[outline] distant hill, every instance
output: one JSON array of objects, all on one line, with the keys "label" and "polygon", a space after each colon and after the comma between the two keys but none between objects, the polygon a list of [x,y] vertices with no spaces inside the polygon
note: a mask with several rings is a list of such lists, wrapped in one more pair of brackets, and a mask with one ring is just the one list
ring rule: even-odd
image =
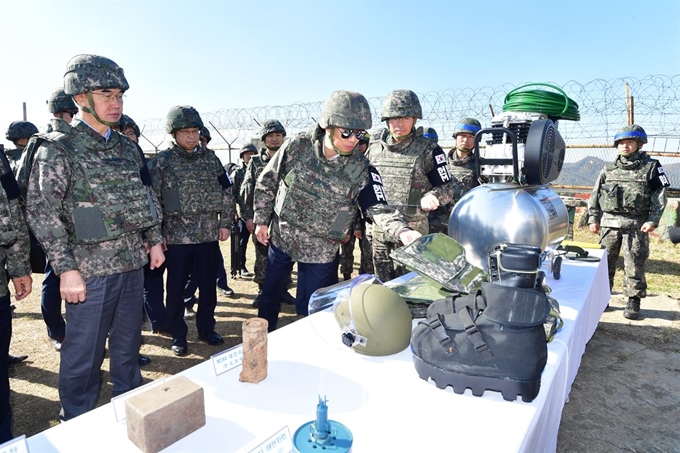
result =
[{"label": "distant hill", "polygon": [[587,186],[592,187],[600,172],[607,162],[595,156],[587,156],[579,161],[572,163],[565,163],[558,179],[553,184],[557,185],[578,186]]},{"label": "distant hill", "polygon": [[[574,186],[587,186],[592,187],[600,172],[607,162],[597,157],[592,156],[588,156],[574,163],[565,163],[559,177],[553,184],[557,185]],[[673,163],[671,164],[664,164],[664,171],[668,175],[672,188],[680,188],[680,163]]]}]

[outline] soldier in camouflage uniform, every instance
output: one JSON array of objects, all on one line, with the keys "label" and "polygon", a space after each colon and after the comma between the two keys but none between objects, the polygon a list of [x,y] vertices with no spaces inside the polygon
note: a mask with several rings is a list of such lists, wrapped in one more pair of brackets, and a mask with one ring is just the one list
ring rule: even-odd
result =
[{"label": "soldier in camouflage uniform", "polygon": [[[2,155],[0,166],[0,265],[2,269],[0,273],[0,357],[7,357],[12,333],[12,316],[10,306],[10,294],[8,284],[8,275],[12,280],[17,301],[23,299],[30,294],[32,281],[30,274],[29,254],[30,248],[28,232],[23,211],[20,202],[20,191],[12,173],[6,156]],[[8,363],[4,362],[0,367],[0,444],[11,440],[13,436],[11,431],[12,415],[10,404],[10,385],[8,371]]]},{"label": "soldier in camouflage uniform", "polygon": [[287,141],[269,162],[258,179],[256,188],[254,221],[257,225],[255,235],[262,244],[269,246],[267,269],[258,314],[269,322],[269,331],[275,330],[280,307],[280,293],[284,290],[294,262],[298,263],[296,310],[299,315],[307,315],[309,298],[318,289],[338,282],[338,246],[349,239],[348,234],[357,206],[386,233],[407,243],[419,237],[419,233],[409,228],[398,211],[386,205],[385,193],[378,173],[357,150],[358,136],[371,126],[371,114],[368,102],[364,96],[356,92],[336,91],[327,99],[317,125],[312,132],[299,134]]},{"label": "soldier in camouflage uniform", "polygon": [[454,191],[454,197],[452,202],[441,207],[434,211],[430,212],[429,218],[430,222],[430,232],[448,234],[448,228],[450,215],[455,204],[463,195],[473,188],[479,185],[478,176],[476,175],[474,149],[474,139],[475,135],[481,128],[481,124],[476,119],[470,118],[464,118],[454,127],[453,137],[456,141],[456,146],[450,150],[447,156],[448,165],[453,177],[457,179],[458,183]]},{"label": "soldier in camouflage uniform", "polygon": [[[185,288],[184,299],[185,310],[184,319],[194,319],[196,314],[193,308],[197,300],[195,293],[198,288],[198,279],[195,278],[197,270],[194,268]],[[221,251],[217,254],[216,273],[216,287],[218,292],[226,297],[230,297],[234,295],[233,289],[228,286],[228,279],[223,256]],[[207,127],[203,126],[200,131],[199,135],[199,139],[202,147],[207,149],[207,146],[211,140],[211,136]],[[230,167],[233,163],[228,163],[224,168],[227,174],[230,175]]]},{"label": "soldier in camouflage uniform", "polygon": [[[394,90],[384,100],[381,118],[387,125],[370,144],[367,155],[372,165],[380,172],[390,204],[402,211],[405,215],[409,226],[422,234],[428,234],[429,228],[427,213],[452,200],[455,180],[451,175],[446,162],[446,156],[437,144],[416,133],[415,122],[422,117],[422,109],[417,95],[409,90]],[[378,225],[373,225],[373,258],[376,275],[383,281],[388,281],[406,272],[403,266],[395,266],[390,255],[391,251],[402,245],[389,234],[385,234]]]},{"label": "soldier in camouflage uniform", "polygon": [[[254,213],[254,197],[256,182],[263,169],[277,152],[284,142],[286,131],[278,120],[267,120],[261,125],[260,136],[265,146],[257,155],[252,157],[247,167],[240,191],[240,195],[243,200],[241,216],[245,219],[247,229],[252,235],[255,227],[253,219]],[[255,248],[254,281],[259,287],[257,296],[252,304],[256,307],[259,303],[266,271],[268,250],[267,246],[259,243],[254,235],[253,240]],[[294,304],[295,300],[285,288],[282,293],[283,302]]]},{"label": "soldier in camouflage uniform", "polygon": [[29,178],[26,209],[29,225],[42,245],[55,272],[60,278],[60,293],[66,304],[66,333],[61,352],[59,391],[62,407],[60,419],[69,420],[94,408],[100,388],[100,369],[104,356],[107,337],[114,397],[141,385],[142,381],[138,361],[138,353],[141,342],[143,267],[150,258],[153,267],[163,264],[160,205],[151,188],[151,181],[142,152],[135,143],[111,129],[121,118],[124,93],[129,86],[122,69],[110,59],[94,55],[77,55],[68,62],[64,78],[64,91],[73,97],[80,111],[71,125],[63,121],[56,123],[57,129],[46,135],[36,152]]},{"label": "soldier in camouflage uniform", "polygon": [[237,201],[239,216],[238,222],[239,236],[239,246],[241,270],[240,268],[241,277],[250,278],[255,275],[246,268],[246,254],[248,242],[251,234],[247,227],[243,217],[245,212],[245,201],[241,195],[241,190],[245,177],[248,165],[252,157],[258,154],[257,148],[251,143],[247,143],[240,149],[240,157],[242,161],[242,166],[236,168],[230,176],[234,184],[234,191]]},{"label": "soldier in camouflage uniform", "polygon": [[232,184],[219,159],[211,149],[200,147],[199,136],[203,123],[198,112],[191,106],[175,106],[169,110],[166,123],[166,131],[174,138],[174,146],[155,155],[149,163],[154,188],[163,206],[163,237],[167,246],[166,311],[168,327],[173,338],[171,349],[175,355],[182,356],[188,354],[187,333],[188,329],[184,317],[184,294],[186,284],[192,272],[197,279],[200,295],[196,317],[196,324],[199,339],[211,345],[223,344],[223,338],[214,330],[216,322],[214,315],[217,299],[215,282],[219,248],[218,242],[228,239],[235,212]]},{"label": "soldier in camouflage uniform", "polygon": [[[64,339],[66,326],[62,314],[62,301],[59,289],[59,279],[55,274],[48,260],[44,260],[44,276],[41,295],[41,310],[47,329],[47,342],[57,352],[61,350],[61,344]],[[52,93],[47,101],[48,109],[54,117],[48,124],[46,133],[53,132],[59,123],[63,121],[70,124],[78,110],[71,96],[67,95],[62,88],[58,88]],[[28,186],[28,181],[36,150],[43,139],[42,135],[36,135],[28,141],[17,167],[17,179],[22,194],[25,200]],[[32,256],[39,256],[44,259],[44,252],[34,235],[30,231]]]},{"label": "soldier in camouflage uniform", "polygon": [[6,139],[12,142],[16,148],[14,149],[5,150],[5,154],[10,162],[11,169],[16,178],[17,174],[17,167],[24,149],[26,146],[31,136],[39,132],[37,128],[33,123],[25,121],[16,121],[11,123],[6,132]]},{"label": "soldier in camouflage uniform", "polygon": [[[374,274],[374,269],[372,259],[372,245],[366,233],[366,224],[365,219],[361,216],[361,212],[357,209],[355,218],[349,240],[341,245],[340,252],[340,271],[345,281],[350,280],[353,269],[354,261],[354,251],[357,238],[361,252],[359,274]],[[370,140],[370,135],[366,133],[359,138],[359,142],[357,148],[360,153],[364,155],[368,147]]]},{"label": "soldier in camouflage uniform", "polygon": [[614,162],[606,165],[597,179],[590,197],[588,208],[589,216],[589,228],[592,233],[600,233],[600,243],[606,247],[608,264],[610,291],[613,285],[617,262],[621,248],[623,247],[625,276],[623,291],[629,299],[623,315],[628,319],[639,319],[640,299],[646,297],[647,285],[644,272],[644,266],[649,254],[649,235],[658,225],[667,201],[665,190],[670,184],[659,161],[651,158],[640,149],[647,141],[647,136],[643,128],[637,125],[623,127],[615,136],[614,145],[619,154]]}]

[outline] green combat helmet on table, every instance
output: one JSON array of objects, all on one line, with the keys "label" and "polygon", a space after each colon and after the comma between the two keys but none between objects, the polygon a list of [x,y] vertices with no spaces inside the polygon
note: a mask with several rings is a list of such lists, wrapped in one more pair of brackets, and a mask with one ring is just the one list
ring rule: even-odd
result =
[{"label": "green combat helmet on table", "polygon": [[351,289],[349,300],[345,299],[336,306],[334,310],[335,317],[342,330],[342,343],[353,349],[358,353],[373,356],[382,356],[395,354],[403,350],[408,346],[410,341],[412,324],[410,311],[404,300],[395,292],[391,289],[381,285],[369,284],[360,284]]}]

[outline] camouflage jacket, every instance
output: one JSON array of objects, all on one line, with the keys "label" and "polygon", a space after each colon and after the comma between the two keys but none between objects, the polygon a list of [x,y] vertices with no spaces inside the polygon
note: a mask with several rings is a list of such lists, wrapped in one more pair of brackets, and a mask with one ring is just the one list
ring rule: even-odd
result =
[{"label": "camouflage jacket", "polygon": [[[35,156],[35,153],[41,142],[44,136],[41,134],[36,134],[30,138],[18,163],[15,175],[20,188],[23,199],[25,200],[28,186],[28,180]],[[59,118],[51,118],[47,127],[46,134],[54,131],[67,130],[70,126],[63,120]]]},{"label": "camouflage jacket", "polygon": [[9,174],[10,170],[4,164],[0,166],[0,178],[4,182],[0,187],[0,227],[6,240],[0,241],[0,273],[0,297],[4,297],[9,293],[8,278],[16,278],[29,275],[31,270],[29,260],[30,245],[27,227],[22,207],[19,198],[19,192],[13,177]]},{"label": "camouflage jacket", "polygon": [[456,153],[456,149],[454,146],[447,155],[447,160],[450,172],[457,182],[454,188],[453,201],[440,207],[434,211],[431,211],[428,217],[431,224],[436,224],[444,226],[448,225],[450,215],[455,204],[463,195],[473,188],[479,185],[477,177],[475,175],[475,164],[473,152],[468,153],[464,158],[458,159]]},{"label": "camouflage jacket", "polygon": [[22,155],[23,151],[24,150],[16,148],[14,149],[4,150],[6,156],[9,161],[12,172],[16,178],[17,174],[17,167]]},{"label": "camouflage jacket", "polygon": [[241,217],[246,220],[253,219],[254,213],[254,197],[256,182],[265,167],[272,159],[269,154],[266,148],[260,150],[258,155],[252,157],[247,166],[245,171],[245,175],[240,190],[240,197],[242,200],[242,204]]},{"label": "camouflage jacket", "polygon": [[667,201],[665,189],[670,185],[659,161],[652,159],[645,153],[641,152],[628,157],[618,155],[614,162],[606,165],[596,181],[588,203],[589,219],[589,224],[599,224],[603,227],[620,228],[639,227],[646,222],[650,222],[656,227],[659,223]]},{"label": "camouflage jacket", "polygon": [[[380,175],[357,150],[350,156],[337,156],[331,159],[325,158],[323,149],[324,129],[317,128],[311,133],[301,133],[286,142],[270,161],[261,174],[256,184],[254,223],[258,225],[270,225],[270,241],[295,261],[307,263],[328,263],[334,260],[341,241],[328,235],[322,238],[316,225],[305,226],[281,219],[277,214],[285,188],[300,168],[311,169],[319,174],[312,187],[307,187],[310,199],[315,193],[320,203],[312,208],[300,201],[296,205],[301,219],[306,219],[311,215],[323,215],[325,223],[338,218],[342,209],[353,206],[347,210],[347,235],[358,205],[362,212],[396,240],[398,235],[407,225],[399,211],[387,205]],[[344,173],[345,177],[341,182],[328,176],[331,172]],[[324,195],[330,193],[327,204],[323,203]],[[310,159],[317,159],[314,164],[310,166]]]},{"label": "camouflage jacket", "polygon": [[[188,152],[176,144],[172,148],[158,153],[150,159],[149,166],[154,188],[163,206],[163,236],[168,244],[193,244],[217,241],[220,228],[230,228],[235,214],[232,185],[220,161],[212,150],[200,147],[193,152]],[[211,198],[211,193],[217,198],[200,209],[200,204],[205,204],[207,199]],[[171,208],[172,203],[177,204],[180,209]],[[193,173],[199,167],[201,174]],[[179,191],[172,195],[172,190]]]},{"label": "camouflage jacket", "polygon": [[[380,172],[389,201],[398,209],[404,212],[409,226],[423,234],[428,234],[428,214],[420,209],[420,201],[424,196],[433,194],[442,206],[448,203],[453,199],[454,189],[458,183],[451,175],[446,160],[445,154],[437,144],[412,132],[410,136],[398,144],[393,144],[388,130],[384,129],[370,144],[366,154],[370,162]],[[390,238],[383,238],[379,228],[374,228],[374,238],[382,242]]]},{"label": "camouflage jacket", "polygon": [[[112,131],[108,140],[79,119],[75,119],[72,125],[46,135],[36,152],[29,178],[26,205],[26,217],[31,228],[45,251],[57,276],[69,270],[78,270],[84,278],[112,275],[141,268],[148,260],[144,242],[153,247],[162,243],[160,228],[160,205],[152,190],[141,183],[146,173],[144,162],[136,143]],[[100,159],[101,163],[97,170],[103,175],[124,176],[126,187],[134,184],[135,190],[128,192],[128,199],[119,200],[119,205],[133,207],[144,206],[151,211],[139,215],[155,215],[156,225],[144,230],[124,231],[112,238],[93,243],[84,244],[73,240],[77,237],[74,205],[80,210],[97,207],[96,203],[74,203],[75,191],[92,191],[80,193],[96,199],[96,195],[102,191],[92,187],[88,188],[88,181],[82,176],[79,163],[75,162],[72,154],[63,143],[67,141],[80,153],[89,153],[89,161]],[[112,153],[117,153],[117,158],[113,159],[108,157]],[[104,227],[112,227],[105,222]]]},{"label": "camouflage jacket", "polygon": [[240,166],[234,169],[230,175],[230,177],[234,185],[233,191],[236,203],[238,206],[238,211],[241,218],[244,218],[243,215],[245,209],[245,205],[243,197],[241,195],[241,191],[246,173],[247,167],[245,166]]}]

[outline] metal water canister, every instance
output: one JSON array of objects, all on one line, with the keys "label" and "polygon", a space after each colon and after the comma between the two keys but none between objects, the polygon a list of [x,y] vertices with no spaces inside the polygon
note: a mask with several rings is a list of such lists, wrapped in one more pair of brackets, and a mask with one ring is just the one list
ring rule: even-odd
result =
[{"label": "metal water canister", "polygon": [[544,250],[556,248],[567,234],[569,218],[566,206],[558,194],[547,186],[521,186],[511,183],[495,183],[478,186],[467,193],[455,204],[449,220],[448,234],[463,246],[469,263],[487,270],[487,254],[495,243],[505,242],[532,245]]}]

